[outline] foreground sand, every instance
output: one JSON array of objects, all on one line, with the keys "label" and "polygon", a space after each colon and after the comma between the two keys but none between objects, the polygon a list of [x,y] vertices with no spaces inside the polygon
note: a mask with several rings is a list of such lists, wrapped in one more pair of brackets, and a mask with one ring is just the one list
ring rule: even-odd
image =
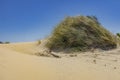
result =
[{"label": "foreground sand", "polygon": [[34,42],[32,43],[20,43],[16,44],[0,45],[0,80],[120,80],[120,53],[119,49],[107,52],[103,52],[87,53],[82,53],[78,55],[75,57],[69,57],[68,55],[64,55],[62,58],[44,57],[32,55],[27,55],[30,54],[34,54],[34,52],[38,51],[38,48],[36,43]]}]

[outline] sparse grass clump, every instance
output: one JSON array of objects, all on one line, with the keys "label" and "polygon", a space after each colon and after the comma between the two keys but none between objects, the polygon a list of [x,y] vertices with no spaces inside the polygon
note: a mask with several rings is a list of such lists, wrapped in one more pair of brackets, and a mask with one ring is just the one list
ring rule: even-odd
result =
[{"label": "sparse grass clump", "polygon": [[112,34],[101,25],[98,20],[95,16],[77,16],[75,17],[66,17],[61,23],[57,25],[53,31],[53,32],[46,45],[50,50],[60,51],[64,50],[69,51],[86,51],[91,49],[92,48],[97,48],[105,50],[107,50],[111,49],[116,48],[117,44],[115,40],[115,38],[113,34]]},{"label": "sparse grass clump", "polygon": [[115,34],[120,38],[120,33]]},{"label": "sparse grass clump", "polygon": [[3,44],[2,40],[1,42],[0,40],[0,44]]},{"label": "sparse grass clump", "polygon": [[118,44],[118,48],[120,45],[120,33],[117,33],[116,36],[116,40]]},{"label": "sparse grass clump", "polygon": [[0,41],[0,44],[9,44],[11,42],[6,41],[8,42],[4,42]]},{"label": "sparse grass clump", "polygon": [[38,40],[37,43],[37,45],[40,45],[41,44],[41,40]]},{"label": "sparse grass clump", "polygon": [[8,42],[5,42],[5,44],[9,44],[11,42],[6,41]]}]

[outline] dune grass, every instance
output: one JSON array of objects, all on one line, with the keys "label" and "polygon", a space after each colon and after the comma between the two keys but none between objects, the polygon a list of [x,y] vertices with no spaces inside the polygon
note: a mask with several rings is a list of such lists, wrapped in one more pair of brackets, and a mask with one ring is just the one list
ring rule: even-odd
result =
[{"label": "dune grass", "polygon": [[95,16],[77,16],[73,17],[66,17],[61,23],[56,26],[52,33],[50,38],[49,38],[47,43],[46,45],[49,49],[54,50],[63,51],[61,50],[74,51],[85,51],[89,50],[93,48],[97,48],[101,49],[106,50],[112,49],[117,47],[117,44],[115,40],[115,36],[110,32],[104,28]]}]

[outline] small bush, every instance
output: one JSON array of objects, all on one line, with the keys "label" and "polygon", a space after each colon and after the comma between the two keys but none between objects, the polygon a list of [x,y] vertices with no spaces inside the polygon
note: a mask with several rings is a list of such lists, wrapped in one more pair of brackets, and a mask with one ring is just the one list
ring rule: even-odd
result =
[{"label": "small bush", "polygon": [[115,34],[120,38],[120,33]]},{"label": "small bush", "polygon": [[118,48],[120,45],[120,33],[117,33],[116,36],[116,40],[118,44]]},{"label": "small bush", "polygon": [[11,42],[5,42],[5,44],[9,44]]},{"label": "small bush", "polygon": [[39,46],[41,44],[41,40],[38,40],[37,43]]},{"label": "small bush", "polygon": [[66,17],[61,23],[57,25],[53,31],[53,32],[46,45],[49,49],[53,50],[57,50],[59,51],[63,50],[70,51],[86,51],[91,49],[92,48],[99,48],[105,50],[116,48],[117,44],[115,40],[115,36],[107,30],[99,23],[98,19],[94,16],[78,16],[74,17]]},{"label": "small bush", "polygon": [[0,41],[0,44],[2,44],[4,43]]}]

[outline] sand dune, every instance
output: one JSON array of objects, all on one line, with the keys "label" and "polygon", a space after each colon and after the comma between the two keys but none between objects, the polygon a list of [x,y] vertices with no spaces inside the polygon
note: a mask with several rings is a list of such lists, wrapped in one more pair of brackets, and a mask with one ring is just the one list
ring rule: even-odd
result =
[{"label": "sand dune", "polygon": [[61,58],[45,57],[38,56],[32,55],[27,55],[29,54],[33,54],[38,51],[39,51],[39,47],[36,44],[36,42],[31,42],[33,43],[23,43],[5,44],[1,44],[0,47],[0,80],[120,80],[120,53],[119,49],[111,51],[105,52],[101,52],[89,53],[82,53],[78,55],[75,57],[65,57],[65,56]]},{"label": "sand dune", "polygon": [[37,43],[38,42],[25,42],[21,43],[17,43],[7,44],[2,44],[1,48],[2,47],[4,47],[10,49],[14,51],[23,53],[28,54],[32,54],[38,51],[39,49]]}]

